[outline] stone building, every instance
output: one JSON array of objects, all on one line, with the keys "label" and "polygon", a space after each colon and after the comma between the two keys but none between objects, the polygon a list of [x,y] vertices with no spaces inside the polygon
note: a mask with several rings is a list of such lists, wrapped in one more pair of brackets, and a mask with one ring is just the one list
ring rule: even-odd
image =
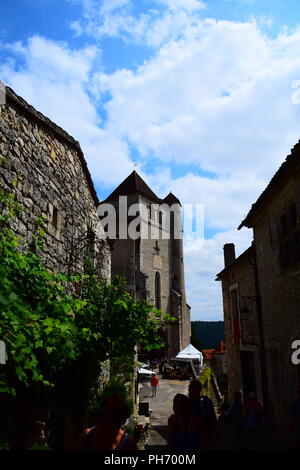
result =
[{"label": "stone building", "polygon": [[[165,199],[160,199],[134,170],[101,204],[104,216],[110,209],[110,205],[115,207],[117,215],[117,236],[110,239],[112,248],[112,276],[118,275],[126,277],[128,289],[134,297],[139,300],[143,299],[176,318],[177,322],[173,324],[162,324],[162,334],[167,345],[167,353],[169,357],[176,356],[178,352],[190,343],[191,326],[190,321],[190,308],[186,302],[183,253],[181,214],[181,206],[179,201],[171,192]],[[137,229],[135,236],[127,236],[131,223]],[[169,225],[164,223],[167,213],[170,212]],[[105,227],[106,222],[103,217],[102,221]],[[179,234],[181,238],[176,238]]]},{"label": "stone building", "polygon": [[89,257],[92,263],[97,263],[102,275],[110,279],[110,253],[109,246],[101,240],[101,228],[97,214],[98,198],[80,145],[66,132],[35,109],[6,86],[6,104],[0,105],[0,163],[1,185],[5,190],[15,193],[16,199],[26,210],[20,214],[14,226],[15,232],[22,237],[23,245],[29,244],[36,229],[36,218],[45,217],[45,249],[41,255],[47,267],[52,271],[75,272],[82,271],[85,257]]},{"label": "stone building", "polygon": [[293,351],[291,347],[294,340],[300,340],[300,179],[300,143],[297,143],[265,189],[238,228],[246,227],[253,229],[255,245],[259,294],[262,323],[261,336],[265,350],[265,363],[266,393],[268,411],[274,425],[280,435],[285,438],[289,435],[289,418],[290,404],[296,397],[296,389],[300,384],[300,365],[293,364],[291,358]]},{"label": "stone building", "polygon": [[[0,186],[6,192],[15,194],[15,198],[24,209],[13,222],[12,228],[21,239],[22,248],[27,249],[37,231],[36,220],[44,217],[44,247],[40,255],[46,267],[52,272],[79,273],[92,265],[101,276],[110,280],[110,249],[108,244],[103,238],[103,233],[97,213],[98,199],[79,143],[59,127],[14,93],[9,87],[5,87],[5,103],[0,105]],[[16,402],[2,394],[0,402],[0,434],[1,442],[8,441],[11,425],[20,430],[30,415],[37,411],[31,407],[47,408],[49,412],[50,448],[68,448],[74,437],[80,432],[85,412],[86,383],[89,371],[75,363],[58,372],[55,377],[55,388],[48,393],[44,392],[39,395],[25,387],[17,393]],[[109,377],[109,364],[101,369],[101,381],[106,382]],[[13,445],[17,448],[24,446],[22,431],[21,436]],[[22,414],[18,417],[17,410],[21,403]]]},{"label": "stone building", "polygon": [[292,363],[292,342],[300,339],[300,149],[300,143],[297,143],[242,222],[238,228],[246,227],[253,229],[254,240],[253,245],[235,260],[233,250],[231,246],[231,261],[225,264],[225,268],[217,277],[222,281],[222,285],[229,367],[231,394],[239,385],[239,380],[248,374],[249,364],[245,363],[241,355],[247,342],[248,355],[252,350],[252,366],[255,372],[255,383],[250,384],[250,388],[256,387],[256,393],[264,402],[267,420],[273,427],[280,439],[285,441],[289,440],[290,403],[296,398],[296,391],[300,384],[300,366]]},{"label": "stone building", "polygon": [[242,389],[244,397],[248,396],[250,392],[254,392],[261,401],[263,399],[261,369],[260,360],[261,354],[257,320],[256,292],[254,266],[254,245],[250,247],[236,259],[234,244],[226,244],[224,247],[224,255],[225,267],[217,276],[217,280],[222,282],[222,287],[224,318],[224,324],[226,348],[227,355],[228,393],[229,401],[233,400],[234,393]]},{"label": "stone building", "polygon": [[219,341],[215,348],[202,350],[204,361],[204,363],[210,367],[213,371],[216,374],[217,378],[227,373],[227,356],[225,343],[223,341]]}]

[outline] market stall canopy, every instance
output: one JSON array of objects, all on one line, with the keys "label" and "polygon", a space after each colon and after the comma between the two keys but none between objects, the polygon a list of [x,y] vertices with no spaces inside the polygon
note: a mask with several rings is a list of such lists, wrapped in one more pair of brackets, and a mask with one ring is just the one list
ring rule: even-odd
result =
[{"label": "market stall canopy", "polygon": [[138,368],[138,373],[142,375],[152,375],[155,373],[152,371],[148,370],[144,368],[140,368],[139,370]]},{"label": "market stall canopy", "polygon": [[202,353],[195,348],[192,344],[189,344],[189,345],[177,354],[176,358],[188,359],[192,359],[199,360],[201,367],[203,364],[203,357]]}]

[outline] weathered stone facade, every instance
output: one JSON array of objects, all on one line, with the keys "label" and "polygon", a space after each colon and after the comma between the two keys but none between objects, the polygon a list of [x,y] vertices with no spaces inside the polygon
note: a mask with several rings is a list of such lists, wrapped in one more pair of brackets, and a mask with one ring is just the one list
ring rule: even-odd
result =
[{"label": "weathered stone facade", "polygon": [[[37,231],[36,219],[44,218],[44,248],[39,253],[46,267],[52,272],[75,273],[82,273],[86,266],[86,260],[93,264],[101,276],[110,280],[110,264],[111,258],[109,245],[103,240],[101,227],[97,213],[98,199],[80,145],[62,129],[32,107],[10,89],[6,87],[6,103],[0,105],[0,186],[6,193],[15,193],[15,200],[25,209],[18,214],[12,225],[13,230],[21,239],[21,246],[26,250]],[[56,448],[68,448],[81,430],[81,421],[84,417],[84,401],[86,396],[85,383],[86,376],[82,368],[72,365],[57,373],[55,380],[54,398],[44,397],[50,410],[50,420],[57,431],[51,434],[55,439],[48,444]],[[14,404],[4,413],[6,403],[4,395],[1,402],[2,420],[1,439],[8,439],[11,426],[14,419]],[[106,383],[109,378],[109,360],[102,367],[99,383]],[[77,395],[84,399],[76,403],[75,386]],[[27,411],[28,401],[24,411],[25,421]],[[29,400],[30,392],[25,401]]]},{"label": "weathered stone facade", "polygon": [[[284,162],[241,224],[239,228],[245,227],[252,228],[254,233],[254,244],[252,248],[254,263],[239,263],[237,270],[234,263],[217,276],[222,280],[227,343],[231,356],[229,368],[238,367],[239,358],[233,354],[232,345],[233,333],[230,326],[232,320],[228,292],[231,284],[230,277],[235,271],[235,276],[238,281],[239,295],[254,296],[256,301],[248,305],[249,310],[257,319],[257,326],[255,334],[255,323],[253,323],[253,344],[260,352],[260,357],[263,394],[267,420],[274,426],[280,440],[289,441],[290,404],[296,397],[296,390],[300,383],[300,365],[292,364],[292,342],[300,339],[300,319],[299,315],[300,305],[300,143],[298,143]],[[230,381],[231,391],[239,384],[231,371]],[[239,306],[239,313],[242,318],[242,311]],[[250,338],[250,331],[246,328],[247,334]]]},{"label": "weathered stone facade", "polygon": [[300,144],[298,143],[274,176],[266,189],[252,208],[240,227],[245,226],[253,229],[256,248],[257,266],[262,309],[263,330],[266,352],[266,369],[270,414],[278,433],[286,438],[289,434],[290,404],[296,397],[296,389],[300,384],[300,366],[292,363],[291,356],[293,351],[291,347],[293,340],[300,339],[300,319],[299,315],[300,305]]},{"label": "weathered stone facade", "polygon": [[78,142],[27,103],[10,89],[6,87],[6,103],[0,106],[0,161],[1,184],[7,191],[15,193],[16,199],[25,209],[19,216],[13,227],[16,233],[21,236],[24,245],[29,245],[36,230],[36,218],[45,217],[45,249],[41,255],[47,267],[53,271],[82,271],[84,259],[89,249],[91,258],[95,259],[103,276],[110,278],[110,251],[107,243],[97,243],[101,228],[97,214],[98,199],[82,152]]},{"label": "weathered stone facade", "polygon": [[[224,245],[225,263],[225,268],[222,272],[218,274],[217,280],[222,281],[223,306],[224,316],[225,341],[226,345],[228,382],[228,397],[230,401],[233,400],[235,392],[242,390],[245,398],[252,392],[256,394],[259,400],[263,400],[260,358],[261,353],[259,332],[257,321],[257,314],[256,291],[254,271],[254,260],[253,255],[254,245],[249,248],[237,258],[233,257],[227,265],[226,260],[226,250],[229,245]],[[234,251],[234,245],[230,248]]]},{"label": "weathered stone facade", "polygon": [[[163,312],[171,314],[177,319],[177,324],[164,325],[164,329],[167,336],[168,356],[176,356],[178,352],[190,343],[191,326],[190,321],[190,308],[186,303],[183,254],[182,240],[176,240],[169,232],[167,240],[162,238],[163,227],[158,216],[150,223],[148,217],[150,204],[172,204],[178,201],[173,195],[169,195],[167,199],[161,200],[155,195],[137,173],[133,172],[103,203],[112,203],[117,210],[118,222],[120,218],[118,210],[119,204],[119,197],[127,196],[127,209],[134,204],[138,204],[141,221],[141,233],[145,230],[149,231],[150,237],[140,237],[135,240],[129,238],[112,240],[112,276],[119,275],[126,277],[128,289],[136,299],[144,299],[157,308],[161,308]],[[178,214],[181,228],[181,210]],[[126,223],[130,224],[133,218],[128,218]]]},{"label": "weathered stone facade", "polygon": [[227,373],[227,356],[225,343],[220,340],[214,349],[210,349],[202,350],[203,355],[205,364],[212,368],[213,372],[216,374],[217,378]]}]

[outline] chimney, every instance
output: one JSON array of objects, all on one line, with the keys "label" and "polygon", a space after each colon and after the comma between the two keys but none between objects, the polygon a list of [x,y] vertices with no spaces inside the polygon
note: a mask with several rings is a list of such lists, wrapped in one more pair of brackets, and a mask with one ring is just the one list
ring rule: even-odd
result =
[{"label": "chimney", "polygon": [[223,248],[224,252],[224,261],[225,267],[226,269],[229,265],[233,263],[233,262],[236,258],[235,253],[235,247],[234,243],[227,243],[229,244],[225,244]]}]

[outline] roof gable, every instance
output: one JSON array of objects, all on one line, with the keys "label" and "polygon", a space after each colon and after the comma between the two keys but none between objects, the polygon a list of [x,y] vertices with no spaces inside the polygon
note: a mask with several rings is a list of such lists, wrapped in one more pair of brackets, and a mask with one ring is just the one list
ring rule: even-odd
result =
[{"label": "roof gable", "polygon": [[170,191],[170,193],[165,197],[163,201],[167,204],[170,205],[176,204],[180,204],[181,206],[181,204],[178,198]]},{"label": "roof gable", "polygon": [[250,210],[247,215],[241,223],[238,228],[239,231],[244,226],[252,229],[255,219],[259,209],[271,198],[278,194],[278,189],[291,178],[294,173],[299,170],[300,164],[300,140],[293,148],[290,155],[287,156],[285,160],[274,175],[267,186],[261,194],[257,200],[252,206]]},{"label": "roof gable", "polygon": [[36,122],[38,125],[43,127],[54,133],[56,137],[61,139],[77,151],[79,160],[86,178],[90,193],[94,201],[96,207],[99,205],[99,200],[85,159],[82,150],[78,141],[77,141],[63,129],[37,110],[20,96],[15,93],[10,87],[6,86],[5,88],[6,94],[6,102],[19,110],[30,119]]},{"label": "roof gable", "polygon": [[136,171],[133,171],[103,202],[114,199],[118,198],[120,196],[127,196],[131,194],[139,194],[149,199],[158,203],[162,202],[139,175]]}]

